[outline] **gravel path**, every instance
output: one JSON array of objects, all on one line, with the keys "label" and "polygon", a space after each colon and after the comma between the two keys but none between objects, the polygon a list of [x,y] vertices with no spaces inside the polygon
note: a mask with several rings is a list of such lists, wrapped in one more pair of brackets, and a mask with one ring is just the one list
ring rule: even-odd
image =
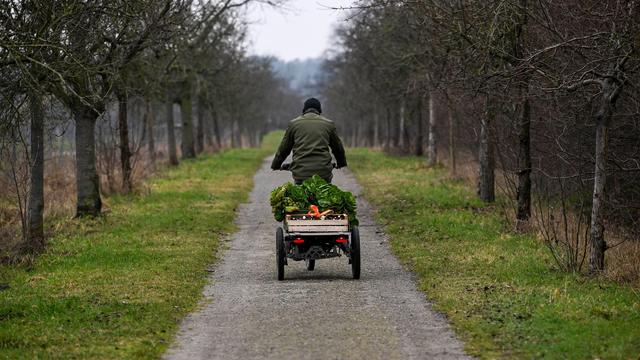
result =
[{"label": "gravel path", "polygon": [[[250,196],[250,202],[240,207],[237,219],[239,231],[231,238],[222,260],[214,267],[210,282],[204,291],[205,300],[199,310],[184,319],[174,344],[165,355],[166,359],[403,359],[461,359],[466,357],[443,316],[434,312],[422,293],[417,290],[413,277],[401,267],[391,253],[384,237],[373,222],[369,204],[358,197],[362,255],[362,273],[360,281],[351,279],[351,270],[345,257],[316,261],[316,270],[307,271],[303,262],[290,261],[285,268],[285,281],[276,281],[275,248],[275,231],[278,225],[271,215],[268,199],[271,189],[290,180],[290,173],[269,171],[270,159],[265,159],[262,169],[255,176],[255,187]],[[360,195],[360,189],[353,176],[347,171],[334,171],[334,184]]]}]

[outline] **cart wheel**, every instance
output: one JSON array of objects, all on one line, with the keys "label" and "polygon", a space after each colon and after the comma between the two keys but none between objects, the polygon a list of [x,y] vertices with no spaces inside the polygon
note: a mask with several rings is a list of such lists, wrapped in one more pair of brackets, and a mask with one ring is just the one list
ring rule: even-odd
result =
[{"label": "cart wheel", "polygon": [[277,274],[277,278],[279,281],[284,280],[285,253],[284,240],[283,229],[279,226],[276,233],[276,254]]},{"label": "cart wheel", "polygon": [[350,252],[351,258],[352,274],[354,279],[359,279],[360,277],[361,268],[360,245],[360,241],[359,230],[357,226],[353,226],[351,233],[351,247]]},{"label": "cart wheel", "polygon": [[304,262],[306,262],[306,266],[308,271],[313,271],[315,267],[315,259],[308,259]]}]

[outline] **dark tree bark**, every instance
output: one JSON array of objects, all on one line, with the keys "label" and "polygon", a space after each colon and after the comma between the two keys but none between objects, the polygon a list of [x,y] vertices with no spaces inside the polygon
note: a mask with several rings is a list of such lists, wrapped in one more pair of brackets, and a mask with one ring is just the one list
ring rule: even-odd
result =
[{"label": "dark tree bark", "polygon": [[102,203],[100,195],[99,178],[96,168],[95,143],[95,125],[99,112],[92,108],[84,104],[75,104],[72,110],[76,125],[76,172],[77,194],[77,206],[76,217],[92,216],[96,216],[100,215]]},{"label": "dark tree bark", "polygon": [[393,142],[393,128],[391,116],[391,111],[388,105],[385,108],[385,118],[386,130],[384,143],[384,147],[385,151],[389,151],[391,149]]},{"label": "dark tree bark", "polygon": [[406,152],[406,148],[408,143],[407,139],[406,126],[406,102],[404,97],[403,97],[400,104],[399,113],[399,118],[398,141],[398,145],[402,152]]},{"label": "dark tree bark", "polygon": [[437,139],[435,131],[436,124],[436,120],[434,102],[434,95],[432,92],[429,96],[428,106],[429,106],[428,138],[427,155],[427,167],[434,167],[437,163]]},{"label": "dark tree bark", "polygon": [[177,166],[179,162],[178,163],[177,152],[175,134],[173,105],[174,105],[173,99],[170,96],[166,104],[166,108],[167,116],[166,114],[167,124],[167,137],[168,145],[169,163],[173,166]]},{"label": "dark tree bark", "polygon": [[376,108],[374,114],[373,135],[372,145],[375,148],[379,147],[380,143],[380,139],[379,126],[380,125],[379,116],[377,109]]},{"label": "dark tree bark", "polygon": [[177,149],[175,133],[174,114],[173,108],[174,104],[171,100],[166,103],[167,121],[167,133],[168,149],[169,161],[170,165],[176,166],[179,162],[177,156]]},{"label": "dark tree bark", "polygon": [[232,131],[231,138],[232,142],[231,147],[234,148],[238,148],[242,147],[242,143],[240,130],[239,128],[238,121],[234,120],[231,126],[232,126]]},{"label": "dark tree bark", "polygon": [[518,124],[518,137],[519,141],[518,158],[519,167],[518,176],[517,201],[517,228],[521,229],[531,216],[531,169],[532,165],[531,161],[530,144],[530,128],[531,126],[530,103],[527,89],[523,99],[521,114]]},{"label": "dark tree bark", "polygon": [[365,147],[371,147],[375,146],[373,142],[374,140],[374,124],[369,123],[368,126],[364,126],[363,128],[365,131],[364,130],[364,135]]},{"label": "dark tree bark", "polygon": [[596,274],[604,270],[605,262],[605,253],[607,246],[605,239],[604,212],[606,193],[607,167],[608,159],[608,135],[610,124],[614,109],[615,104],[622,89],[622,81],[610,77],[600,81],[602,90],[600,107],[596,117],[596,137],[595,160],[594,186],[592,198],[591,224],[590,235],[590,248],[589,271],[592,274]]},{"label": "dark tree bark", "polygon": [[356,138],[359,147],[367,147],[368,145],[368,138],[366,135],[368,131],[370,128],[370,126],[367,126],[365,122],[361,120],[363,119],[362,115],[359,116],[360,121],[358,121],[358,130]]},{"label": "dark tree bark", "polygon": [[390,145],[394,150],[400,148],[400,140],[401,136],[400,127],[400,106],[395,107],[395,105],[391,110],[392,131],[392,145]]},{"label": "dark tree bark", "polygon": [[196,141],[196,153],[199,154],[204,151],[205,131],[204,105],[201,97],[199,97],[197,105],[197,118]]},{"label": "dark tree bark", "polygon": [[415,156],[421,156],[424,154],[423,143],[424,143],[423,134],[424,130],[423,129],[423,100],[421,96],[418,96],[417,103],[416,101],[415,115],[414,115],[417,122],[416,136],[415,141],[415,150],[414,152]]},{"label": "dark tree bark", "polygon": [[213,119],[212,115],[210,111],[205,112],[205,110],[209,109],[210,107],[206,106],[202,111],[209,115],[204,115],[204,144],[210,148],[214,148],[214,145],[215,147],[213,136],[214,138],[213,127]]},{"label": "dark tree bark", "polygon": [[192,113],[193,107],[191,85],[190,81],[185,81],[182,87],[182,90],[180,96],[180,102],[182,125],[182,140],[181,147],[183,159],[195,158],[196,154],[194,140],[194,134]]},{"label": "dark tree bark", "polygon": [[118,116],[119,144],[122,179],[122,189],[124,193],[130,193],[132,188],[131,179],[132,168],[131,167],[131,152],[129,144],[128,121],[128,97],[125,91],[119,91],[117,95],[119,107]]},{"label": "dark tree bark", "polygon": [[214,136],[212,126],[213,128],[212,120],[210,117],[207,122],[207,120],[205,120],[205,124],[208,124],[205,126],[204,137],[204,143],[207,147],[212,148],[214,148],[215,144],[214,143]]},{"label": "dark tree bark", "polygon": [[450,174],[453,178],[457,176],[457,167],[455,135],[455,129],[456,127],[455,122],[454,109],[449,98],[448,103],[449,140],[449,146],[450,168]]},{"label": "dark tree bark", "polygon": [[592,197],[591,225],[590,238],[590,253],[589,270],[592,274],[600,272],[604,269],[604,257],[607,246],[604,236],[605,229],[603,215],[606,179],[607,148],[608,136],[608,126],[602,122],[597,125],[596,136],[594,189]]},{"label": "dark tree bark", "polygon": [[154,110],[151,103],[150,99],[145,99],[145,125],[147,129],[148,137],[148,148],[149,156],[152,166],[155,167],[156,157],[155,141],[154,130],[155,117]]},{"label": "dark tree bark", "polygon": [[216,146],[219,150],[222,146],[222,142],[220,128],[219,123],[219,119],[217,111],[213,107],[210,112],[212,117],[213,127],[216,144]]},{"label": "dark tree bark", "polygon": [[[530,142],[531,112],[529,94],[529,79],[527,76],[519,87],[522,99],[520,118],[518,121],[518,161],[519,165],[518,176],[517,198],[516,229],[520,231],[525,229],[531,215],[531,164]],[[524,51],[526,26],[528,18],[527,7],[528,0],[520,0],[519,17],[520,18],[516,30],[516,38],[514,54],[516,59],[524,59]],[[522,65],[519,62],[516,66]]]},{"label": "dark tree bark", "polygon": [[25,254],[35,254],[41,252],[44,248],[43,212],[44,208],[44,115],[41,95],[33,92],[29,95],[31,116],[31,168],[30,187],[27,214],[27,229],[25,241],[21,246],[20,253]]},{"label": "dark tree bark", "polygon": [[479,162],[480,164],[479,175],[478,194],[481,200],[485,202],[491,202],[495,201],[495,157],[493,140],[491,134],[491,129],[495,115],[488,100],[487,99],[485,113],[481,121],[481,127],[479,153]]}]

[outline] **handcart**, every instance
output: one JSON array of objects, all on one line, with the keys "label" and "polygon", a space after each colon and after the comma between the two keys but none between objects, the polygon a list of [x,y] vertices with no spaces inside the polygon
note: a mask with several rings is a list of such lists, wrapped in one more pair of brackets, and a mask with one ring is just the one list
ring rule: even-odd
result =
[{"label": "handcart", "polygon": [[355,225],[350,225],[348,216],[344,214],[330,214],[317,218],[306,213],[286,214],[281,227],[276,228],[276,252],[277,274],[278,280],[284,280],[285,267],[289,260],[296,261],[305,261],[307,270],[314,271],[316,260],[345,256],[348,258],[354,279],[359,279],[361,266],[359,228]]}]

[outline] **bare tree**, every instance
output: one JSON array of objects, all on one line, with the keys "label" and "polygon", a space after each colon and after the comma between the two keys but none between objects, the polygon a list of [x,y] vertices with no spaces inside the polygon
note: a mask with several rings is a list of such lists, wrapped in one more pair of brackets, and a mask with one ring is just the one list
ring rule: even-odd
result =
[{"label": "bare tree", "polygon": [[[639,215],[637,176],[640,170],[637,118],[640,107],[638,88],[640,61],[637,39],[640,9],[637,1],[514,1],[405,1],[361,0],[350,15],[350,22],[336,30],[336,47],[327,63],[329,70],[324,92],[343,117],[351,120],[344,127],[358,139],[364,129],[377,129],[380,125],[380,111],[368,104],[373,97],[394,110],[385,123],[387,136],[397,138],[391,147],[387,141],[386,151],[420,153],[419,149],[401,145],[421,143],[417,108],[413,106],[416,93],[432,93],[445,88],[456,97],[455,113],[449,103],[449,155],[453,173],[458,153],[476,153],[479,170],[479,196],[485,201],[494,201],[497,176],[506,187],[502,189],[512,205],[507,211],[516,220],[516,229],[524,229],[531,216],[533,198],[541,206],[562,208],[567,218],[590,222],[579,230],[589,229],[589,273],[596,274],[604,269],[605,251],[612,245],[605,241],[605,225],[627,241],[640,231],[635,220]],[[439,144],[430,138],[427,147],[428,160],[435,159]],[[445,124],[429,121],[429,135],[441,133]],[[537,217],[558,216],[552,211],[538,211]],[[583,189],[592,188],[590,196]],[[579,264],[572,252],[573,263]],[[549,224],[548,219],[536,222]]]},{"label": "bare tree", "polygon": [[27,213],[27,223],[26,240],[23,244],[20,252],[24,254],[32,254],[41,252],[44,247],[43,213],[44,211],[44,113],[41,95],[32,90],[29,95],[31,119],[30,129],[31,147],[31,159],[30,180],[29,197]]},{"label": "bare tree", "polygon": [[491,202],[495,201],[495,157],[494,142],[492,134],[492,129],[495,119],[495,111],[492,107],[491,101],[487,98],[485,111],[481,119],[480,145],[479,150],[479,169],[478,196],[485,202]]},{"label": "bare tree", "polygon": [[118,120],[120,159],[121,166],[123,191],[128,194],[132,189],[131,176],[132,172],[131,157],[132,156],[130,146],[128,126],[128,95],[125,89],[116,92],[116,96],[118,101]]},{"label": "bare tree", "polygon": [[170,96],[166,102],[166,110],[167,132],[168,141],[169,163],[172,165],[178,165],[177,150],[175,135],[174,114],[174,102],[173,97]]},{"label": "bare tree", "polygon": [[429,108],[428,136],[427,157],[427,167],[434,167],[437,163],[437,153],[436,122],[434,93],[432,92],[429,96],[429,100],[428,104]]}]

